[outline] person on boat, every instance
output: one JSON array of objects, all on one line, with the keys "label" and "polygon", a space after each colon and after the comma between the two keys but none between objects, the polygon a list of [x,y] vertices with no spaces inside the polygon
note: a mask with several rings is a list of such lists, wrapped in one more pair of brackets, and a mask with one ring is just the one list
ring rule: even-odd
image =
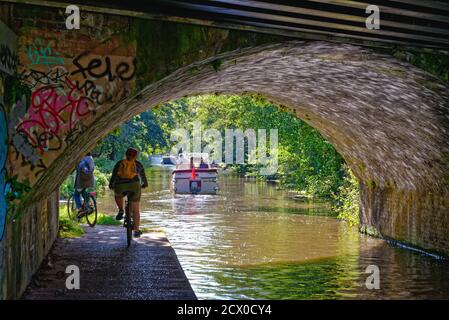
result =
[{"label": "person on boat", "polygon": [[199,168],[207,168],[209,167],[207,163],[204,162],[203,158],[201,158]]},{"label": "person on boat", "polygon": [[194,159],[192,156],[190,159],[190,169],[194,169],[195,167],[194,163]]},{"label": "person on boat", "polygon": [[131,207],[133,214],[133,219],[134,237],[139,237],[142,233],[140,230],[140,207],[141,189],[147,188],[148,184],[144,168],[141,162],[137,161],[138,150],[131,148],[127,148],[125,159],[118,161],[114,167],[109,184],[109,188],[115,192],[115,201],[119,211],[116,217],[116,220],[122,220],[124,215],[124,196],[130,192],[128,201],[130,201]]},{"label": "person on boat", "polygon": [[178,169],[182,168],[184,164],[186,164],[185,162],[187,161],[183,156],[182,152],[181,154],[179,154],[177,163],[176,164],[176,168]]},{"label": "person on boat", "polygon": [[79,163],[76,168],[76,172],[74,186],[74,199],[77,211],[77,217],[80,218],[85,215],[87,211],[83,206],[81,196],[84,201],[84,203],[88,204],[90,192],[95,188],[94,165],[94,161],[91,153],[89,152]]}]

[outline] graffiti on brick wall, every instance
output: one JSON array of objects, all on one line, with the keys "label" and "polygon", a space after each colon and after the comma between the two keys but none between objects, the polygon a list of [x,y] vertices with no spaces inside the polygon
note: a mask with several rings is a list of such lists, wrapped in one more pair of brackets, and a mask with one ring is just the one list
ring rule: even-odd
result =
[{"label": "graffiti on brick wall", "polygon": [[6,175],[6,166],[8,150],[8,134],[7,121],[5,109],[3,103],[3,99],[4,98],[0,97],[0,240],[2,239],[4,230],[7,210],[6,194],[7,190]]},{"label": "graffiti on brick wall", "polygon": [[60,55],[60,53],[53,48],[49,43],[44,44],[44,42],[41,38],[37,38],[34,43],[28,45],[27,52],[28,57],[32,65],[44,65],[48,66],[53,65],[59,65],[64,64],[64,59]]},{"label": "graffiti on brick wall", "polygon": [[19,75],[19,79],[21,80],[22,84],[27,86],[31,91],[41,86],[45,86],[57,84],[64,81],[69,74],[69,73],[63,66],[57,66],[50,69],[51,70],[41,71],[32,68],[28,69],[24,69]]},{"label": "graffiti on brick wall", "polygon": [[76,81],[78,88],[82,91],[97,104],[101,105],[115,102],[126,96],[129,92],[125,83],[134,79],[136,67],[136,59],[132,59],[132,61],[128,61],[120,59],[116,60],[115,58],[108,56],[90,56],[83,53],[73,59],[73,64],[75,68],[71,73],[71,77],[78,77]]},{"label": "graffiti on brick wall", "polygon": [[129,63],[122,61],[116,64],[115,68],[112,66],[111,59],[109,56],[102,58],[97,57],[89,59],[87,63],[84,64],[80,61],[84,58],[86,58],[86,54],[81,54],[74,59],[73,63],[77,68],[71,72],[71,75],[82,74],[83,78],[86,79],[90,76],[96,79],[102,78],[106,78],[109,82],[116,80],[117,78],[123,81],[129,81],[134,77],[135,73],[135,65],[136,61],[134,58],[132,67]]},{"label": "graffiti on brick wall", "polygon": [[17,127],[21,120],[27,113],[26,97],[22,97],[22,99],[16,102],[13,106],[10,112],[9,117],[8,129],[10,136],[10,142],[15,152],[15,161],[19,161],[21,167],[29,167],[30,171],[33,171],[35,177],[38,177],[46,168],[40,153],[38,151],[29,141],[27,137],[23,132],[16,130]]},{"label": "graffiti on brick wall", "polygon": [[[22,180],[27,179],[32,183],[46,170],[54,159],[70,144],[74,142],[93,120],[92,116],[102,108],[106,108],[129,95],[132,90],[136,67],[134,55],[121,50],[118,39],[94,46],[88,42],[88,48],[80,54],[76,52],[83,48],[81,44],[68,41],[48,40],[45,35],[23,38],[18,75],[22,86],[26,86],[31,95],[18,100],[13,106],[10,113],[9,134],[14,172],[18,172]],[[124,55],[112,55],[112,51]]]},{"label": "graffiti on brick wall", "polygon": [[[88,78],[88,74],[80,79],[72,76],[70,74],[65,67],[59,66],[55,66],[49,70],[41,71],[34,69],[24,69],[19,75],[19,79],[32,91],[43,86],[56,85],[69,82],[73,84],[80,93],[81,93],[95,105],[95,108],[102,106],[109,103],[114,103],[129,94],[127,87],[122,85],[124,76],[118,77],[114,77],[112,81],[108,81],[104,85],[94,79]],[[134,72],[132,72],[132,76],[134,77]]]},{"label": "graffiti on brick wall", "polygon": [[54,84],[41,87],[32,92],[28,112],[17,125],[16,130],[26,136],[31,145],[41,151],[54,151],[62,148],[62,135],[67,132],[72,130],[81,119],[89,114],[95,108],[91,103],[90,99],[83,95],[72,81],[66,77],[64,82],[57,85]]}]

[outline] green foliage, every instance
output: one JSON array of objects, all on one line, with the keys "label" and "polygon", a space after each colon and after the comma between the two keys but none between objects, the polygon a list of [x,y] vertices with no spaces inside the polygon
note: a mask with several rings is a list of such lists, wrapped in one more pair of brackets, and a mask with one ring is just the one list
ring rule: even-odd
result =
[{"label": "green foliage", "polygon": [[77,221],[69,218],[66,205],[62,207],[60,207],[59,222],[59,237],[64,238],[74,238],[82,236],[85,233],[83,228],[81,227]]},{"label": "green foliage", "polygon": [[347,221],[351,225],[356,227],[359,223],[359,203],[360,199],[359,192],[359,182],[353,174],[348,168],[347,171],[347,176],[345,177],[343,185],[339,187],[338,192],[333,195],[335,202],[334,209],[337,213],[339,218]]},{"label": "green foliage", "polygon": [[102,140],[95,149],[93,153],[99,168],[105,169],[104,172],[111,172],[116,161],[123,158],[125,152],[128,147],[133,147],[140,151],[140,160],[145,162],[149,155],[165,153],[170,149],[170,137],[171,131],[177,127],[182,122],[181,118],[185,118],[187,107],[181,100],[177,103],[176,108],[171,108],[172,104],[168,104],[163,108],[157,108],[145,112],[133,118],[126,122],[117,130]]},{"label": "green foliage", "polygon": [[442,53],[432,52],[434,53],[415,51],[406,51],[398,50],[393,53],[396,58],[406,61],[432,74],[447,84],[449,84],[449,55],[446,53]]},{"label": "green foliage", "polygon": [[[266,129],[267,135],[270,129],[278,129],[279,149],[278,159],[279,163],[277,174],[268,178],[279,179],[282,186],[294,190],[303,191],[308,195],[322,197],[330,197],[332,193],[336,192],[343,181],[344,172],[342,168],[344,161],[332,146],[314,129],[292,114],[284,111],[259,96],[227,96],[205,95],[186,99],[182,102],[189,106],[190,119],[185,126],[191,129],[193,121],[201,121],[203,131],[210,128],[216,129],[224,135],[224,129],[240,129],[244,131],[251,128],[257,132],[258,129]],[[255,175],[258,170],[258,166],[250,165],[233,165],[235,172],[241,175],[247,174]]]},{"label": "green foliage", "polygon": [[[83,228],[77,220],[72,218],[72,219],[69,218],[66,205],[61,207],[60,206],[59,223],[59,236],[62,238],[74,238],[82,236],[85,232]],[[113,225],[117,226],[122,224],[122,222],[115,220],[115,218],[109,215],[102,213],[98,213],[97,220],[97,225]]]},{"label": "green foliage", "polygon": [[25,97],[25,101],[27,106],[31,105],[30,104],[30,100],[31,92],[29,88],[21,82],[20,78],[14,77],[8,77],[8,81],[5,81],[5,95],[4,99],[5,105],[10,108],[18,101]]},{"label": "green foliage", "polygon": [[102,168],[97,165],[94,170],[95,179],[96,183],[96,189],[99,190],[103,190],[107,188],[109,183],[109,178],[110,180],[111,173],[105,172],[107,173],[102,172],[99,168]]},{"label": "green foliage", "polygon": [[16,175],[14,177],[6,179],[7,188],[5,191],[5,196],[7,203],[8,213],[9,217],[18,218],[23,210],[16,210],[22,200],[26,197],[27,193],[31,190],[28,180],[23,182],[18,180]]},{"label": "green foliage", "polygon": [[223,63],[223,60],[221,59],[216,59],[211,62],[211,64],[212,66],[216,73],[217,72],[218,72],[220,68]]},{"label": "green foliage", "polygon": [[115,217],[101,213],[102,214],[98,214],[97,220],[97,224],[100,225],[120,225],[124,222],[118,221],[115,218]]},{"label": "green foliage", "polygon": [[74,175],[72,174],[68,176],[61,185],[60,188],[60,197],[64,199],[68,199],[69,197],[73,195],[74,191]]}]

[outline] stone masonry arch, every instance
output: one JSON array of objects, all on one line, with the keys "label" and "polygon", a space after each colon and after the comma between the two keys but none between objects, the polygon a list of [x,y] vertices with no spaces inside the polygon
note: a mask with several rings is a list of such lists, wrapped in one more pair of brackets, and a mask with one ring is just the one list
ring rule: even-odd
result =
[{"label": "stone masonry arch", "polygon": [[84,153],[94,147],[98,140],[126,120],[158,104],[186,96],[210,93],[227,94],[260,94],[277,104],[292,109],[296,115],[320,131],[337,149],[360,180],[361,196],[361,226],[364,231],[433,251],[447,254],[449,247],[449,90],[430,75],[408,64],[361,47],[321,42],[306,43],[294,41],[267,45],[225,53],[182,67],[159,81],[149,84],[134,96],[125,99],[97,115],[77,138],[65,148],[35,184],[27,200],[28,204],[48,195],[48,191],[56,189]]}]

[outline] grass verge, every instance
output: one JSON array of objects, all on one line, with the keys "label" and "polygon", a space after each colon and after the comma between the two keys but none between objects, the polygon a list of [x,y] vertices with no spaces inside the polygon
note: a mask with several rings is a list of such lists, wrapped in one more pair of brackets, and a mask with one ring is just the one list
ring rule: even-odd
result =
[{"label": "grass verge", "polygon": [[[83,228],[79,222],[75,219],[70,219],[68,215],[67,207],[61,205],[59,215],[59,238],[74,238],[81,237],[85,232]],[[108,215],[104,213],[98,213],[97,221],[97,225],[108,225],[117,226],[122,224],[122,222],[115,220],[115,217]]]},{"label": "grass verge", "polygon": [[62,238],[75,238],[80,237],[85,233],[84,230],[79,223],[75,220],[70,219],[68,215],[67,207],[60,207],[59,218],[59,237]]},{"label": "grass verge", "polygon": [[99,213],[97,219],[97,224],[100,225],[120,225],[124,222],[118,221],[114,217],[103,213]]}]

